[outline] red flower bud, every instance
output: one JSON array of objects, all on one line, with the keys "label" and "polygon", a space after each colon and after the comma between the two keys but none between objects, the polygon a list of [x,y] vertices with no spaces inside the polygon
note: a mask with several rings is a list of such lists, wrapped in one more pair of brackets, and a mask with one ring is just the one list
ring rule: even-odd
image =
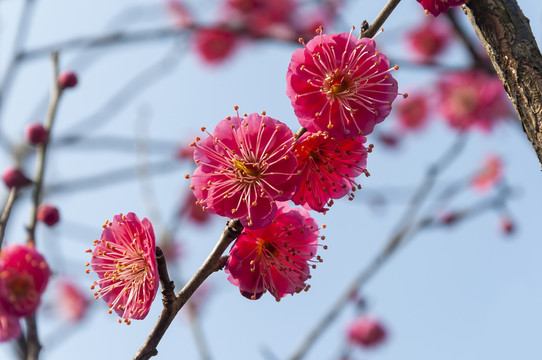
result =
[{"label": "red flower bud", "polygon": [[18,189],[27,186],[33,182],[19,169],[14,167],[9,167],[5,169],[2,175],[2,179],[5,185],[9,188],[14,187]]},{"label": "red flower bud", "polygon": [[60,217],[59,212],[57,208],[51,205],[47,204],[41,204],[38,208],[37,215],[37,219],[42,222],[46,224],[48,226],[52,226],[56,224],[60,219]]},{"label": "red flower bud", "polygon": [[43,144],[47,142],[49,137],[49,131],[40,123],[31,123],[26,126],[24,131],[25,133],[26,140],[30,143],[35,145],[39,144]]}]

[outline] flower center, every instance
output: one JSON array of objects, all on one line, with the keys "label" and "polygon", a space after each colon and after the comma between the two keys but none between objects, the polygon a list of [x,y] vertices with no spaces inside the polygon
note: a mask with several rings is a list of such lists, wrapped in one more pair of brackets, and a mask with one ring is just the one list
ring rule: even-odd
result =
[{"label": "flower center", "polygon": [[240,170],[247,175],[255,177],[257,177],[261,174],[258,167],[254,165],[248,164],[244,162],[233,159],[234,166],[238,169]]},{"label": "flower center", "polygon": [[348,92],[351,85],[351,83],[342,73],[334,72],[326,77],[323,85],[322,90],[331,98],[336,98],[343,93]]}]

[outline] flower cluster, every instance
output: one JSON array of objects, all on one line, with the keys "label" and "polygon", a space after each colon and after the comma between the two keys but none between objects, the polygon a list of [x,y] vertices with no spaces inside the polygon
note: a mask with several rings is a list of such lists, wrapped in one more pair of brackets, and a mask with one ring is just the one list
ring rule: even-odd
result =
[{"label": "flower cluster", "polygon": [[[99,280],[94,282],[90,289],[100,288],[95,292],[95,299],[102,298],[110,308],[109,313],[115,312],[122,318],[126,324],[130,324],[130,319],[142,319],[146,317],[157,292],[159,280],[156,257],[155,238],[153,227],[149,220],[144,217],[142,221],[133,213],[115,215],[112,222],[108,221],[103,225],[104,229],[100,239],[94,241],[94,250],[86,250],[93,255],[90,263],[87,263],[98,276]],[[90,273],[89,268],[86,273]]]},{"label": "flower cluster", "polygon": [[41,297],[47,286],[50,275],[50,270],[43,256],[32,246],[28,245],[11,244],[2,249],[0,256],[0,342],[10,340],[18,337],[22,331],[19,322],[19,317],[25,317],[34,313],[37,309],[41,301]]},{"label": "flower cluster", "polygon": [[[324,35],[320,27],[315,37],[294,53],[287,71],[287,92],[302,128],[296,135],[283,123],[263,113],[229,117],[219,122],[211,134],[202,128],[209,136],[193,142],[196,169],[191,177],[191,187],[199,205],[206,211],[241,221],[245,229],[232,248],[226,268],[231,282],[249,299],[259,299],[267,290],[278,300],[288,294],[293,294],[308,288],[306,281],[309,277],[310,262],[322,260],[316,253],[318,245],[318,226],[305,209],[324,212],[338,199],[346,196],[352,201],[356,189],[362,188],[355,180],[361,174],[370,175],[366,169],[367,154],[372,151],[372,145],[365,147],[366,137],[391,112],[391,104],[398,94],[396,81],[391,75],[388,59],[376,49],[374,39],[357,39],[350,33]],[[304,208],[291,209],[287,204],[288,199]]]}]

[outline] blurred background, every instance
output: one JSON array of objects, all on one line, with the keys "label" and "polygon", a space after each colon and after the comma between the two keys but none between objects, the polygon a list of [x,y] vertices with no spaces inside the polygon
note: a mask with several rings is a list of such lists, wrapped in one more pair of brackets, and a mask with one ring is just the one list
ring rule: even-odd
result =
[{"label": "blurred background", "polygon": [[[227,219],[213,215],[205,218],[189,205],[189,181],[183,177],[195,168],[187,147],[203,125],[210,129],[240,106],[240,111],[250,113],[263,111],[297,130],[299,126],[286,92],[285,74],[293,52],[301,46],[296,39],[302,35],[308,42],[315,27],[323,24],[325,33],[357,31],[363,19],[372,22],[386,2],[368,1],[277,1],[274,6],[284,5],[282,19],[252,16],[248,19],[227,8],[227,1],[72,1],[1,0],[0,5],[0,168],[20,163],[30,177],[34,171],[34,149],[24,141],[24,126],[45,119],[52,74],[50,52],[60,51],[60,69],[75,71],[79,84],[62,95],[48,153],[43,201],[57,206],[62,220],[51,228],[38,223],[36,243],[54,273],[37,315],[43,359],[130,359],[144,342],[162,308],[159,295],[146,319],[121,326],[102,300],[94,301],[90,286],[96,274],[85,275],[85,264],[90,258],[85,252],[100,235],[103,222],[119,213],[133,212],[152,221],[160,244],[166,249],[170,274],[178,289],[197,269],[217,241]],[[244,298],[221,271],[210,276],[189,311],[182,310],[158,346],[158,359],[203,359],[198,341],[213,359],[288,359],[357,275],[371,263],[392,236],[415,191],[433,164],[447,162],[414,221],[432,219],[431,225],[412,233],[330,324],[306,354],[306,359],[463,359],[536,359],[542,357],[540,338],[542,331],[542,243],[537,226],[542,212],[542,186],[538,160],[513,112],[486,131],[474,129],[460,133],[448,125],[439,109],[441,96],[435,84],[453,72],[471,68],[474,58],[454,31],[450,17],[441,14],[438,27],[448,35],[447,46],[429,60],[412,43],[413,33],[432,19],[415,0],[403,0],[385,23],[375,40],[380,51],[401,68],[393,73],[401,92],[421,93],[429,106],[423,127],[406,126],[398,109],[406,100],[397,97],[391,114],[367,139],[376,146],[367,161],[371,177],[358,179],[363,188],[352,201],[339,199],[327,214],[312,213],[320,225],[326,223],[324,261],[313,270],[310,291],[283,298],[278,304],[269,294],[254,302]],[[385,342],[369,349],[349,343],[345,328],[364,311],[380,321],[388,333]],[[5,243],[24,242],[32,192],[27,188],[16,203],[5,234]],[[532,0],[518,0],[539,42],[542,34],[542,3]],[[490,155],[499,159],[499,176],[481,190],[472,184]],[[63,291],[67,280],[90,302],[76,316],[67,312],[75,306]],[[481,46],[461,9],[452,17],[485,61]],[[16,359],[13,343],[0,344],[0,359]],[[206,34],[200,30],[220,24],[221,34]],[[460,137],[464,145],[443,158]],[[6,198],[9,190],[2,186],[0,196]]]}]

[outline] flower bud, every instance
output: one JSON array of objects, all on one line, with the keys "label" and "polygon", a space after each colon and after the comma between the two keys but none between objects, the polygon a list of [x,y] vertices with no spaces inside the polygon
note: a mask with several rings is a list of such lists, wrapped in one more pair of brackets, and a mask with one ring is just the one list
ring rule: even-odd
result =
[{"label": "flower bud", "polygon": [[60,219],[60,217],[58,209],[54,206],[47,204],[41,204],[38,208],[37,215],[37,219],[42,222],[46,224],[48,226],[52,226],[56,224]]},{"label": "flower bud", "polygon": [[19,169],[15,167],[9,167],[5,169],[2,175],[2,179],[5,185],[9,188],[15,187],[15,188],[19,189],[28,185],[33,182]]},{"label": "flower bud", "polygon": [[49,136],[49,131],[40,123],[31,123],[26,126],[24,131],[25,133],[26,140],[30,143],[34,145],[47,143]]},{"label": "flower bud", "polygon": [[58,79],[58,83],[60,88],[63,89],[75,87],[77,85],[78,81],[77,75],[72,71],[67,71],[60,74],[59,73]]}]

